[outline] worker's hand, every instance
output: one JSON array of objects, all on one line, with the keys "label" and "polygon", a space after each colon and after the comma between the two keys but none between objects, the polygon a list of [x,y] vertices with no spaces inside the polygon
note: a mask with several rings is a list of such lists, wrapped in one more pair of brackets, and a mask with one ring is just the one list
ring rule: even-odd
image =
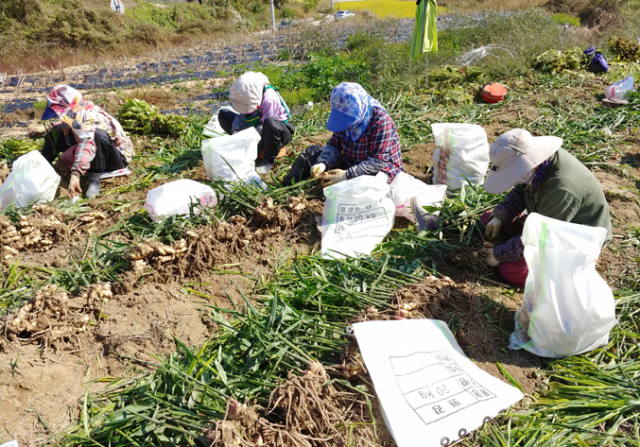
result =
[{"label": "worker's hand", "polygon": [[478,251],[478,252],[480,259],[486,264],[493,267],[496,267],[501,263],[495,258],[494,253],[494,248],[483,248]]},{"label": "worker's hand", "polygon": [[490,221],[487,225],[485,235],[488,239],[492,240],[497,238],[500,232],[502,222],[498,219],[494,217]]},{"label": "worker's hand", "polygon": [[31,130],[33,131],[29,132],[28,137],[33,139],[43,135],[45,135],[46,132],[45,131],[37,130]]},{"label": "worker's hand", "polygon": [[327,187],[338,183],[347,179],[347,170],[336,169],[328,171],[324,176],[320,176],[322,187]]},{"label": "worker's hand", "polygon": [[73,171],[70,178],[68,190],[68,193],[71,198],[75,197],[77,195],[82,195],[82,190],[80,184],[80,173],[77,171]]},{"label": "worker's hand", "polygon": [[323,163],[317,163],[311,167],[311,178],[315,178],[319,177],[322,173],[324,173],[326,169],[326,165]]}]

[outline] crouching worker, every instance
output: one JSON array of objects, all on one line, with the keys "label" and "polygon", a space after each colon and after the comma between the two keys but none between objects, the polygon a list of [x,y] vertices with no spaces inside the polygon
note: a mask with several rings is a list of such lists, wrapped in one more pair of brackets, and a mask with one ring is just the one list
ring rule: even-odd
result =
[{"label": "crouching worker", "polygon": [[577,159],[561,148],[563,140],[554,136],[534,137],[526,130],[515,129],[500,136],[490,148],[491,167],[483,186],[486,191],[493,194],[500,194],[515,186],[492,212],[485,214],[482,219],[486,226],[486,236],[492,240],[502,234],[512,237],[508,241],[492,248],[483,248],[480,252],[488,265],[498,267],[499,274],[507,282],[517,286],[524,286],[528,272],[527,266],[523,257],[524,247],[521,237],[525,216],[520,216],[525,210],[563,221],[608,229],[607,242],[612,239],[612,225],[608,205],[602,188],[595,176]]},{"label": "crouching worker", "polygon": [[380,172],[384,172],[391,182],[399,172],[403,171],[399,138],[394,122],[383,107],[358,84],[344,82],[334,88],[331,97],[332,108],[326,128],[334,133],[326,146],[309,146],[298,156],[291,169],[281,182],[285,186],[290,186],[293,181],[299,181],[312,177],[320,177],[323,188],[341,181],[364,175],[375,175]]},{"label": "crouching worker", "polygon": [[246,72],[233,83],[230,89],[230,100],[233,108],[236,112],[226,109],[220,110],[218,117],[219,125],[230,135],[254,126],[261,137],[258,147],[259,154],[264,153],[262,160],[257,163],[256,168],[257,173],[261,175],[267,174],[273,166],[276,158],[280,153],[284,146],[290,142],[294,133],[294,128],[290,121],[290,113],[286,104],[278,92],[270,85],[267,77],[262,73]]},{"label": "crouching worker", "polygon": [[84,99],[78,91],[67,85],[58,85],[47,95],[47,106],[41,120],[59,119],[54,124],[54,129],[58,132],[50,132],[45,139],[42,155],[51,163],[59,156],[56,166],[58,170],[71,170],[71,174],[68,191],[71,198],[81,193],[80,178],[85,175],[89,184],[85,195],[89,200],[99,194],[101,173],[121,170],[128,166],[134,154],[133,145],[117,120],[101,108]]}]

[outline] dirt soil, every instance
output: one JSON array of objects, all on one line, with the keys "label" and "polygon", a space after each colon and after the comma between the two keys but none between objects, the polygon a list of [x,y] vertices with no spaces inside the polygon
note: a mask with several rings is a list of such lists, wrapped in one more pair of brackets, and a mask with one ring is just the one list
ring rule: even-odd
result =
[{"label": "dirt soil", "polygon": [[[189,346],[201,346],[217,328],[208,315],[208,306],[231,308],[233,303],[241,310],[246,306],[239,290],[249,295],[257,278],[270,276],[269,262],[287,252],[286,257],[308,251],[307,244],[296,244],[297,239],[308,237],[307,224],[314,209],[313,204],[293,198],[284,209],[266,203],[257,210],[250,223],[240,217],[232,226],[197,229],[193,244],[185,247],[186,258],[173,258],[164,263],[147,258],[149,262],[143,271],[128,270],[122,273],[119,282],[103,296],[91,287],[81,295],[52,299],[39,299],[44,305],[27,304],[0,323],[4,331],[0,336],[0,396],[0,439],[17,439],[22,447],[36,445],[76,420],[81,409],[80,400],[87,390],[92,394],[116,377],[130,377],[144,372],[158,362],[158,357],[175,351],[174,337]],[[83,216],[100,214],[101,218],[94,222],[82,217],[70,218],[58,214],[60,231],[67,242],[66,247],[55,247],[43,255],[28,246],[21,254],[25,267],[67,267],[71,251],[80,258],[86,249],[89,231],[79,231],[93,222],[92,233],[112,227],[118,219],[99,212],[92,212]],[[237,235],[255,238],[250,257],[243,250],[231,250],[229,244],[242,244]],[[197,247],[210,247],[223,258],[207,258],[208,250],[201,253]],[[200,243],[199,238],[208,234],[216,239]],[[141,245],[135,245],[131,253],[139,253]],[[12,323],[17,319],[25,322],[17,326]],[[215,266],[221,272],[215,273],[210,268]],[[266,250],[258,250],[263,242]],[[36,223],[39,217],[29,217]],[[187,265],[179,264],[189,258]],[[163,247],[157,242],[154,249]]]}]

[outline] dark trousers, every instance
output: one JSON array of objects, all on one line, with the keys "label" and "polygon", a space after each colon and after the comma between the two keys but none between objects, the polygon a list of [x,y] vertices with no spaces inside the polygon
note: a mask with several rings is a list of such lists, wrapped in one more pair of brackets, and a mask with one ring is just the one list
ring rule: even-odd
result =
[{"label": "dark trousers", "polygon": [[[95,131],[95,137],[96,151],[94,159],[90,163],[89,173],[97,173],[110,172],[116,170],[123,169],[126,165],[124,158],[120,152],[114,145],[110,137],[106,131],[99,129]],[[60,155],[77,143],[72,135],[65,136],[63,132],[49,132],[45,138],[45,143],[41,153],[51,164]]]},{"label": "dark trousers", "polygon": [[[258,152],[264,149],[266,157],[275,158],[284,146],[291,142],[292,136],[295,132],[294,128],[291,123],[284,123],[276,118],[266,118],[262,125],[261,139],[258,146]],[[218,114],[218,120],[220,125],[228,134],[232,134],[232,128],[234,120],[240,114],[227,109],[221,109]]]},{"label": "dark trousers", "polygon": [[[316,164],[325,146],[313,145],[304,149],[298,156],[293,164],[289,173],[283,178],[282,183],[283,186],[291,186],[293,182],[298,182],[310,178],[311,174],[311,167]],[[335,169],[349,169],[345,162],[342,160],[333,166],[328,166],[326,170]]]}]

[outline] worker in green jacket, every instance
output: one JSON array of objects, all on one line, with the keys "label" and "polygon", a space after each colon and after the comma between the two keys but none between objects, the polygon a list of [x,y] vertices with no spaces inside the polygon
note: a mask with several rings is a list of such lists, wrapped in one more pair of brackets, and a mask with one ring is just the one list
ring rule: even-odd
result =
[{"label": "worker in green jacket", "polygon": [[522,287],[525,283],[528,271],[523,255],[524,247],[521,237],[524,220],[523,212],[536,213],[562,221],[608,229],[607,242],[612,239],[612,225],[608,206],[602,187],[592,172],[573,156],[561,148],[563,140],[552,136],[533,137],[527,130],[515,129],[501,135],[491,147],[490,156],[492,166],[483,185],[486,191],[493,194],[500,194],[513,187],[503,202],[481,218],[486,225],[486,236],[490,239],[495,239],[502,233],[513,237],[506,242],[491,248],[485,248],[480,251],[488,265],[496,266],[503,279],[512,284]]}]

